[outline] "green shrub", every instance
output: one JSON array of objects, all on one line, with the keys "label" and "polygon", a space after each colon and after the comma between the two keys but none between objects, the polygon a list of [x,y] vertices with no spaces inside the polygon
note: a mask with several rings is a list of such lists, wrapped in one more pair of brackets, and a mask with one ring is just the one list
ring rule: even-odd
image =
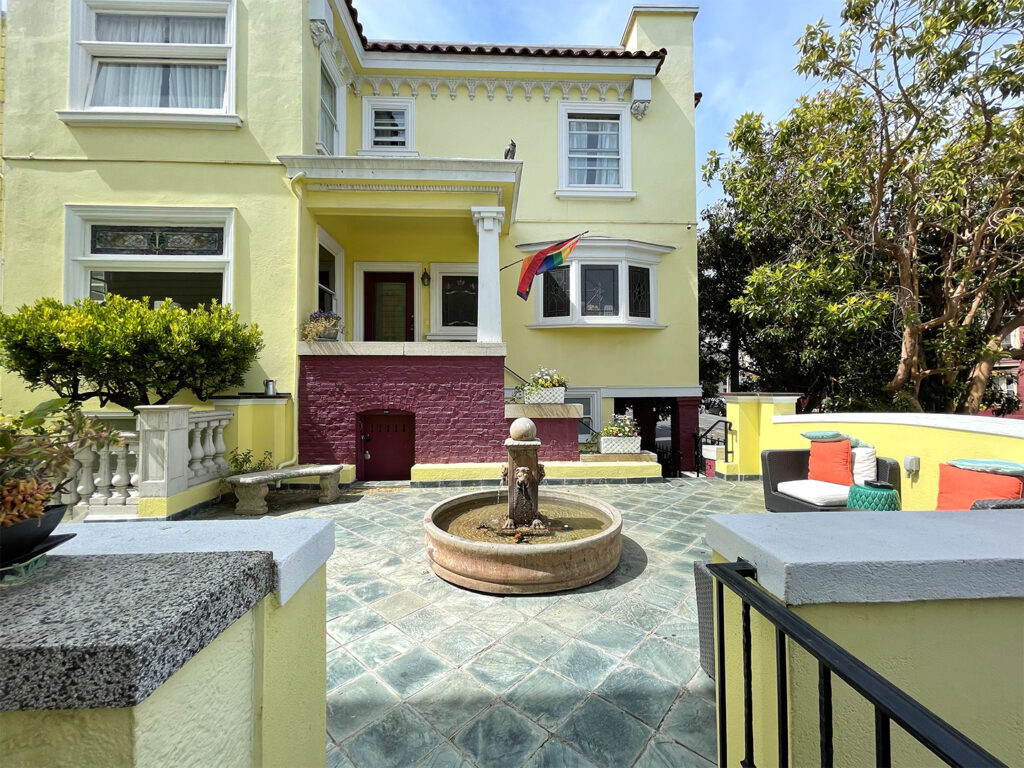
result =
[{"label": "green shrub", "polygon": [[271,470],[274,466],[273,455],[272,451],[265,451],[262,458],[258,460],[254,458],[254,454],[251,449],[241,452],[236,448],[230,451],[226,458],[231,470],[232,474],[243,474]]},{"label": "green shrub", "polygon": [[245,325],[234,311],[216,302],[187,311],[168,300],[156,309],[150,309],[148,299],[139,301],[108,294],[104,303],[85,298],[69,305],[49,297],[9,314],[0,313],[0,365],[21,376],[32,390],[47,387],[75,404],[97,397],[101,406],[111,402],[133,410],[137,405],[166,404],[180,391],[190,391],[202,400],[231,387],[242,386],[245,375],[264,346],[258,327]]}]

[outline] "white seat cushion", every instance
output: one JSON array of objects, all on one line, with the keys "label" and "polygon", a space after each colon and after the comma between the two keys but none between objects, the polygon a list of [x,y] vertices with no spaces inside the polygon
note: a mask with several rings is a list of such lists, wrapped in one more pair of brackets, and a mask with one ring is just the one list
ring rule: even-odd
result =
[{"label": "white seat cushion", "polygon": [[805,479],[779,482],[777,490],[784,494],[816,506],[835,506],[844,507],[847,502],[849,491],[849,486],[822,481]]}]

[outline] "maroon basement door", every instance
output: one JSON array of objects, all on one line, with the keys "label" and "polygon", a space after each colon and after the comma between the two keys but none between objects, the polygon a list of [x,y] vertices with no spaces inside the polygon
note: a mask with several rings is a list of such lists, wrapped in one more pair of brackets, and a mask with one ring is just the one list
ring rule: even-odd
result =
[{"label": "maroon basement door", "polygon": [[408,413],[393,413],[385,414],[379,412],[374,414],[365,414],[360,417],[361,433],[357,465],[359,479],[368,481],[389,480],[410,480],[415,451],[414,416]]}]

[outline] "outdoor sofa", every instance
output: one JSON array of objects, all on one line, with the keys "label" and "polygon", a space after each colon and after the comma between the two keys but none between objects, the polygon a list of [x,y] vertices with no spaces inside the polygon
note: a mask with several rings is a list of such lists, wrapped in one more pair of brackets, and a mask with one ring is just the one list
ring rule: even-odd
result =
[{"label": "outdoor sofa", "polygon": [[[761,453],[762,471],[765,505],[769,512],[782,512],[835,511],[847,509],[846,498],[849,487],[807,480],[810,449],[766,450]],[[896,491],[900,490],[900,465],[896,460],[883,457],[876,457],[877,480],[890,483]],[[801,494],[802,498],[780,491],[779,484],[794,481],[804,481],[790,490]]]}]

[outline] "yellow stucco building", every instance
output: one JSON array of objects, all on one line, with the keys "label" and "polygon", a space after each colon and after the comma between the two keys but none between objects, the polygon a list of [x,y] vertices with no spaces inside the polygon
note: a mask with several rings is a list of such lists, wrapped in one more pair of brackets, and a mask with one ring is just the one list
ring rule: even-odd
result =
[{"label": "yellow stucco building", "polygon": [[[502,398],[541,365],[558,369],[570,382],[566,400],[582,405],[585,425],[550,426],[548,458],[570,459],[577,439],[607,421],[615,408],[631,403],[651,444],[656,407],[671,414],[673,446],[689,463],[698,404],[696,230],[692,33],[695,7],[635,6],[618,47],[595,49],[396,43],[366,40],[351,2],[334,0],[12,0],[8,20],[3,137],[2,307],[8,311],[48,295],[70,300],[107,293],[170,298],[187,307],[214,299],[230,304],[265,333],[266,347],[243,390],[260,393],[269,378],[285,393],[274,446],[277,460],[331,460],[355,464],[359,478],[407,476],[412,463],[495,460],[506,432]],[[516,296],[519,258],[586,231],[566,266],[536,278],[527,302]],[[304,344],[298,328],[317,309],[334,310],[344,318],[343,341]],[[38,398],[6,372],[0,380],[5,410],[17,410]]]}]

